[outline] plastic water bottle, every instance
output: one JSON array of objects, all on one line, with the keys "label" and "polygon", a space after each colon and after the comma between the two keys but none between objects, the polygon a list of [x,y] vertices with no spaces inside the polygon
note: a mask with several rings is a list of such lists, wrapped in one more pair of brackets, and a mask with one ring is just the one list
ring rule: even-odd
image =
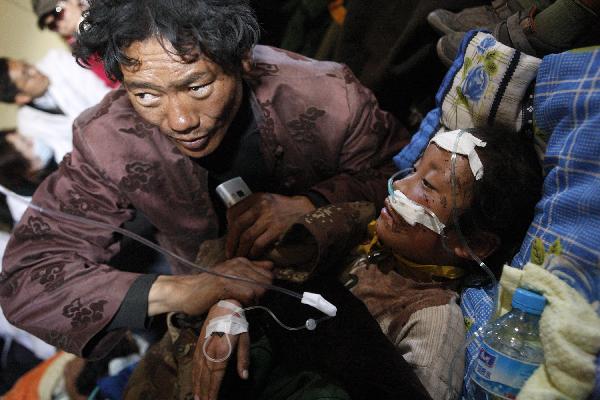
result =
[{"label": "plastic water bottle", "polygon": [[545,305],[545,298],[537,293],[517,287],[513,295],[512,304],[512,310],[492,323],[484,331],[482,338],[482,344],[466,389],[466,398],[470,400],[493,399],[515,399],[521,388],[527,380],[544,360],[543,351],[539,337],[539,319]]}]

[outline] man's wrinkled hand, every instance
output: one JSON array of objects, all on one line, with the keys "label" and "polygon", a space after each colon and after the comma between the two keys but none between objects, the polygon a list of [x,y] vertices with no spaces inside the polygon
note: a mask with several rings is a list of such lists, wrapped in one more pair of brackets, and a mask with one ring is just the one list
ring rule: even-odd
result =
[{"label": "man's wrinkled hand", "polygon": [[[230,315],[233,311],[217,306],[213,306],[210,311],[202,328],[195,350],[192,369],[192,379],[194,394],[201,400],[217,400],[222,380],[224,376],[230,358],[221,362],[213,362],[207,359],[204,353],[203,348],[205,341],[210,340],[206,347],[206,353],[213,359],[221,359],[226,356],[229,351],[233,354],[237,354],[237,371],[240,378],[247,379],[250,361],[249,356],[249,336],[247,332],[237,335],[230,335],[224,334],[222,335],[214,334],[205,340],[206,329],[212,319],[225,315]],[[227,300],[235,304],[240,304],[231,300]],[[229,346],[227,338],[230,342]]]},{"label": "man's wrinkled hand", "polygon": [[[205,313],[213,305],[222,299],[229,298],[235,299],[244,304],[254,304],[266,291],[265,285],[271,284],[273,277],[272,270],[272,263],[267,261],[251,261],[245,258],[234,258],[217,265],[211,270],[220,274],[238,277],[244,280],[232,279],[207,273],[192,275],[159,276],[150,289],[148,305],[148,315],[151,316],[167,312],[182,312],[189,315],[199,315]],[[248,281],[256,282],[259,284],[254,284]]]},{"label": "man's wrinkled hand", "polygon": [[254,193],[227,210],[228,230],[226,245],[226,254],[228,258],[236,256],[255,258],[260,257],[268,247],[278,240],[281,236],[298,218],[315,209],[311,201],[306,196],[286,196],[268,193]]}]

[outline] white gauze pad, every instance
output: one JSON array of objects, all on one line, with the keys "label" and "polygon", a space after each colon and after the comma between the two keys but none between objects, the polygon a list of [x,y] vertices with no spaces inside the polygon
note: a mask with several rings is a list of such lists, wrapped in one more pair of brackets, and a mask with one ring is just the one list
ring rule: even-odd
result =
[{"label": "white gauze pad", "polygon": [[395,190],[394,195],[388,197],[391,206],[404,220],[412,226],[418,223],[438,234],[441,234],[445,226],[434,213],[430,210],[409,199],[404,193],[399,190]]},{"label": "white gauze pad", "polygon": [[[462,131],[458,144],[456,147],[456,153],[467,156],[471,170],[476,180],[480,180],[483,175],[483,166],[479,157],[475,149],[477,147],[485,147],[487,143],[475,137],[466,131]],[[442,132],[435,135],[430,141],[435,143],[442,148],[451,153],[454,151],[457,136],[461,130],[453,130],[455,131]]]}]

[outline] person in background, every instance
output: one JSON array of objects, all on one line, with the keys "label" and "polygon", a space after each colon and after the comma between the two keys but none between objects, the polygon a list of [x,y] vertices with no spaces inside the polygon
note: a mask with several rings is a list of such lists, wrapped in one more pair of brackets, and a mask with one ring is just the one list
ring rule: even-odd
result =
[{"label": "person in background", "polygon": [[110,90],[94,74],[78,65],[70,54],[63,50],[51,49],[41,61],[34,66],[24,61],[11,58],[0,58],[0,102],[18,104],[17,121],[17,130],[24,136],[41,140],[54,151],[55,162],[59,163],[65,154],[72,150],[72,124],[76,117],[84,110],[98,103]]},{"label": "person in background", "polygon": [[[28,138],[20,134],[14,129],[0,131],[0,185],[26,198],[30,199],[35,189],[45,177],[56,169],[56,165],[52,159],[52,151],[43,144],[40,140]],[[53,355],[55,351],[54,347],[32,335],[11,325],[6,319],[0,307],[0,347],[3,355],[0,367],[0,394],[7,390],[18,377],[41,360],[46,359]],[[7,197],[6,201],[12,220],[9,226],[17,223],[27,206],[13,198]],[[0,255],[2,255],[8,242],[9,232],[0,231]],[[0,261],[0,272],[3,266]]]},{"label": "person in background", "polygon": [[444,35],[437,41],[436,50],[439,58],[448,67],[453,63],[465,32],[474,29],[486,29],[492,32],[493,36],[502,43],[530,55],[541,58],[549,54],[562,52],[571,49],[596,45],[600,44],[600,0],[495,0],[489,5],[468,8],[456,13],[443,9],[434,10],[427,17],[429,24],[437,31]]},{"label": "person in background", "polygon": [[[41,29],[48,29],[55,32],[61,36],[69,46],[73,47],[76,35],[83,17],[83,13],[88,7],[88,0],[32,0],[32,8],[38,19],[38,27]],[[101,61],[94,55],[89,59],[90,65],[90,70],[110,88],[115,88],[120,84],[113,80],[109,79],[105,72]]]}]

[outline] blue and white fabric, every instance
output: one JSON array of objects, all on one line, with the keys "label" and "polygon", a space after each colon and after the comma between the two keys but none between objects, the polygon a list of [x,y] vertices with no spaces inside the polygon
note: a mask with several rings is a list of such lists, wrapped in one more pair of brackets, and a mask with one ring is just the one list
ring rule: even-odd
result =
[{"label": "blue and white fabric", "polygon": [[[561,253],[575,262],[551,266],[551,271],[566,281],[595,307],[596,312],[600,315],[600,48],[596,47],[547,56],[541,65],[536,84],[534,103],[534,118],[540,135],[550,136],[543,165],[546,174],[543,197],[537,207],[535,217],[520,251],[513,261],[513,265],[522,266],[528,261],[536,239],[541,240],[546,249],[559,240]],[[597,358],[596,388],[592,398],[600,398],[600,358]]]}]

